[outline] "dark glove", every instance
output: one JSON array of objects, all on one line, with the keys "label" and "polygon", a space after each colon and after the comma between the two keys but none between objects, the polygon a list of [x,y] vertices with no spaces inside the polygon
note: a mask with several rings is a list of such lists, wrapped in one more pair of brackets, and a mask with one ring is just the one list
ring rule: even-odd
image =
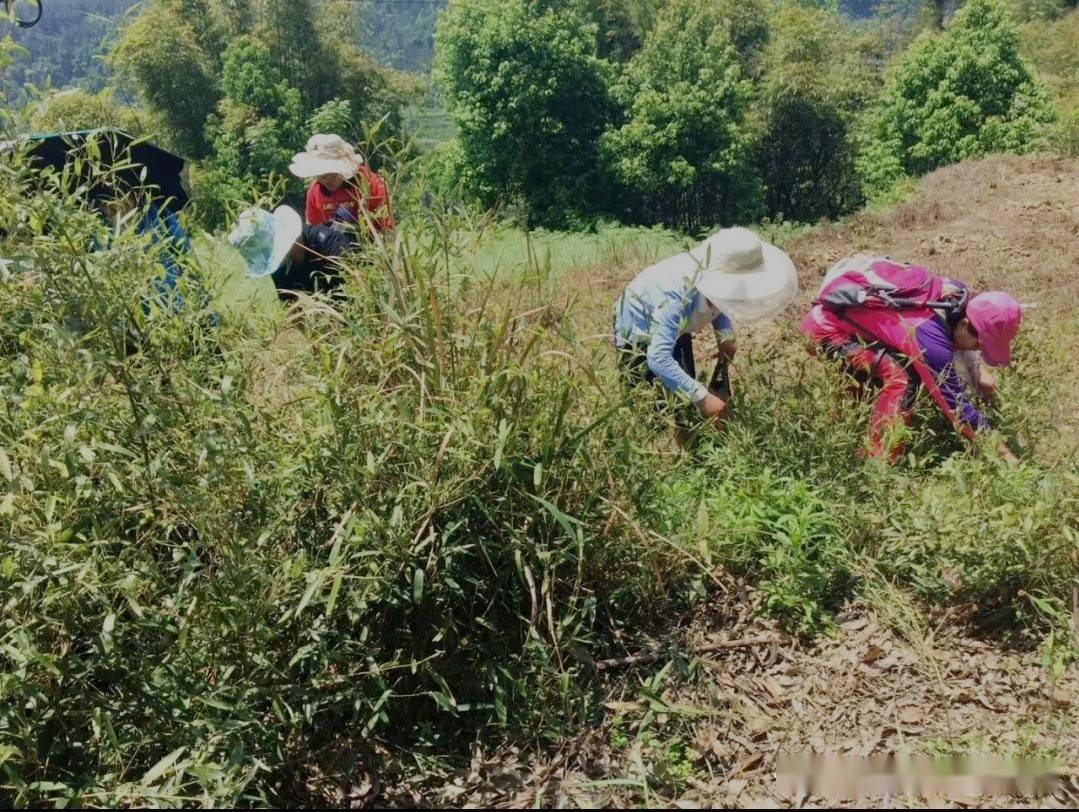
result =
[{"label": "dark glove", "polygon": [[708,389],[711,394],[715,395],[726,402],[731,398],[731,390],[729,374],[729,365],[726,360],[720,359],[717,362],[708,386]]},{"label": "dark glove", "polygon": [[332,220],[336,223],[355,224],[357,220],[356,216],[346,206],[340,206],[333,212]]}]

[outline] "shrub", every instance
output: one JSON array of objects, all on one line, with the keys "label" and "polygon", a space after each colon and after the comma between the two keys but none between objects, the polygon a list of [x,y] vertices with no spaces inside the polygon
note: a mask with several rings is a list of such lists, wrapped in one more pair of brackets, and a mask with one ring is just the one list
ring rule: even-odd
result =
[{"label": "shrub", "polygon": [[[1075,562],[1079,553],[1079,501],[1074,497],[1078,472],[1073,449],[1030,459],[1014,471],[988,451],[983,456],[965,448],[924,393],[920,394],[907,455],[895,468],[857,459],[856,453],[865,441],[870,405],[842,396],[848,382],[835,366],[799,354],[797,337],[791,335],[738,360],[733,415],[724,432],[704,440],[690,466],[668,478],[650,506],[659,529],[708,564],[721,564],[752,576],[765,597],[766,607],[791,629],[805,633],[827,626],[830,610],[859,592],[866,579],[883,576],[934,605],[970,604],[1030,612],[1034,595],[1067,602],[1075,582]],[[1028,448],[1032,438],[1051,436],[1057,391],[1050,360],[1042,371],[1017,368],[1008,380],[1004,401],[1014,405],[1007,415],[993,417]]]},{"label": "shrub", "polygon": [[347,141],[354,142],[358,134],[351,104],[350,102],[337,99],[332,99],[314,111],[308,119],[306,128],[308,133],[331,133],[339,135]]},{"label": "shrub", "polygon": [[1018,51],[1018,35],[1014,24],[999,0],[971,0],[956,15],[950,27],[940,36],[926,36],[916,42],[898,67],[885,94],[881,108],[872,123],[868,148],[858,163],[868,191],[873,194],[901,173],[919,175],[945,164],[997,151],[1023,153],[1034,149],[1045,125],[1053,119],[1053,109],[1044,86],[1033,79]]},{"label": "shrub", "polygon": [[524,204],[535,224],[555,226],[593,212],[602,199],[596,171],[596,143],[611,113],[608,97],[609,65],[597,56],[596,29],[573,8],[522,0],[470,2],[450,5],[440,19],[436,35],[436,77],[456,123],[470,190],[489,206],[501,203]]},{"label": "shrub", "polygon": [[146,114],[134,108],[118,103],[112,91],[106,89],[94,94],[80,89],[53,92],[31,102],[23,112],[30,129],[36,132],[50,132],[102,128],[118,129],[135,136],[150,135],[155,128]]},{"label": "shrub", "polygon": [[619,186],[622,204],[613,209],[621,218],[638,222],[656,222],[694,232],[707,224],[739,221],[755,213],[754,185],[750,165],[750,141],[745,119],[752,87],[744,78],[725,26],[712,8],[686,0],[677,0],[664,8],[641,50],[631,59],[612,92],[624,110],[624,123],[610,128],[603,136],[600,153],[609,173]]},{"label": "shrub", "polygon": [[756,148],[768,211],[790,219],[813,221],[846,213],[861,203],[861,188],[854,171],[855,145],[853,136],[854,122],[872,96],[873,72],[857,38],[835,12],[787,4],[774,17],[771,40],[762,58],[762,79],[759,86],[761,130]]},{"label": "shrub", "polygon": [[704,550],[708,559],[753,576],[765,599],[765,608],[791,630],[803,634],[817,633],[827,622],[829,610],[835,608],[837,599],[843,597],[849,581],[849,551],[831,507],[806,481],[778,476],[767,470],[746,478],[740,465],[736,474],[723,474],[718,450],[706,456],[699,469],[660,491],[660,510],[665,519],[662,529],[672,536],[685,535],[686,517],[697,517],[693,534],[700,542],[691,549]]},{"label": "shrub", "polygon": [[[0,254],[17,262],[0,283],[0,560],[4,676],[0,678],[0,746],[5,776],[0,796],[10,804],[286,803],[332,752],[378,766],[374,737],[443,747],[487,729],[554,734],[592,708],[587,653],[609,650],[614,627],[661,612],[687,571],[609,507],[634,516],[656,481],[659,459],[638,447],[645,434],[608,395],[614,378],[580,375],[559,332],[573,333],[558,317],[519,316],[443,272],[415,239],[351,264],[343,298],[293,310],[295,352],[268,356],[269,335],[227,319],[210,332],[197,308],[170,318],[140,305],[156,268],[153,248],[129,231],[107,229],[74,197],[30,189],[24,168],[0,165]],[[260,372],[277,357],[284,380]]]}]

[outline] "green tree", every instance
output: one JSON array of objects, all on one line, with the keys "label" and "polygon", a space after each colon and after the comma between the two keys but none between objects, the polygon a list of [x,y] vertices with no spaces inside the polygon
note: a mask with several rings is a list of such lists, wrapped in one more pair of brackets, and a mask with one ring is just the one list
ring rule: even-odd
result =
[{"label": "green tree", "polygon": [[871,126],[868,147],[858,160],[860,172],[870,192],[886,188],[904,174],[920,175],[939,166],[991,152],[1027,153],[1035,147],[1044,125],[1054,120],[1053,106],[1044,87],[1034,79],[1019,54],[1017,28],[1000,0],[970,0],[956,15],[948,30],[936,37],[925,36],[914,45],[898,67]]},{"label": "green tree", "polygon": [[432,64],[434,48],[434,34],[438,13],[445,7],[447,0],[435,0],[425,3],[402,3],[361,0],[360,5],[359,43],[364,50],[376,56],[382,63],[403,71],[428,72]]},{"label": "green tree", "polygon": [[718,15],[722,19],[746,76],[754,78],[759,75],[759,64],[762,51],[770,39],[770,19],[773,3],[768,0],[713,0]]},{"label": "green tree", "polygon": [[578,9],[598,26],[598,48],[601,56],[620,62],[627,61],[641,46],[648,32],[654,27],[659,10],[664,0],[578,0]]},{"label": "green tree", "polygon": [[587,23],[573,7],[558,7],[519,0],[473,0],[449,5],[440,20],[436,37],[436,73],[457,126],[470,189],[487,205],[506,200],[524,203],[538,223],[559,224],[592,210],[601,199],[597,177],[596,143],[610,112],[607,86],[610,65],[597,56],[596,25]]},{"label": "green tree", "polygon": [[242,37],[229,46],[224,55],[221,85],[224,95],[215,114],[207,122],[207,139],[213,150],[213,165],[230,175],[248,180],[262,179],[273,173],[284,173],[298,144],[303,144],[306,120],[299,91],[288,84],[279,70],[274,67],[271,53],[265,45],[250,37]]},{"label": "green tree", "polygon": [[359,134],[356,129],[356,123],[350,102],[337,99],[332,99],[314,111],[308,120],[306,129],[307,133],[334,133],[353,143],[357,140]]},{"label": "green tree", "polygon": [[745,121],[752,85],[744,79],[730,37],[715,9],[691,0],[673,0],[662,12],[657,24],[614,87],[614,94],[626,113],[623,125],[611,127],[601,138],[602,159],[614,180],[622,187],[628,207],[619,213],[633,220],[662,220],[666,223],[692,229],[718,221],[731,221],[749,213],[756,203],[749,181],[750,136]]},{"label": "green tree", "polygon": [[78,87],[96,92],[105,87],[109,80],[108,67],[101,58],[124,15],[138,0],[66,0],[45,4],[44,14],[38,24],[26,29],[10,26],[5,18],[0,18],[0,31],[30,52],[26,58],[0,72],[0,82],[14,104],[23,103],[31,94],[26,92],[27,84],[42,89]]},{"label": "green tree", "polygon": [[112,65],[138,92],[149,108],[162,117],[177,150],[192,157],[205,156],[208,146],[204,136],[206,121],[220,98],[214,56],[203,49],[194,30],[169,2],[149,3],[123,31],[120,41],[110,57]]},{"label": "green tree", "polygon": [[772,29],[772,39],[764,53],[762,79],[759,86],[760,136],[757,153],[769,211],[797,220],[814,220],[824,216],[835,217],[861,202],[861,191],[854,169],[855,147],[851,135],[856,117],[873,96],[874,72],[861,50],[861,42],[837,13],[788,3],[776,15]]},{"label": "green tree", "polygon": [[116,99],[114,90],[107,89],[94,93],[78,88],[50,93],[29,103],[23,113],[30,129],[36,132],[45,132],[90,129],[101,127],[118,129],[135,136],[150,135],[153,131],[152,122],[145,112],[123,104]]},{"label": "green tree", "polygon": [[398,110],[412,87],[381,68],[354,47],[346,26],[331,27],[330,20],[340,23],[338,16],[320,15],[315,0],[232,0],[217,3],[207,0],[148,0],[135,19],[124,28],[110,59],[151,110],[158,113],[175,137],[177,149],[195,158],[209,154],[206,123],[225,91],[221,81],[228,47],[242,37],[254,37],[269,54],[263,63],[298,92],[305,115],[334,98],[349,101],[356,119],[374,121],[389,115],[390,125],[400,129]]}]

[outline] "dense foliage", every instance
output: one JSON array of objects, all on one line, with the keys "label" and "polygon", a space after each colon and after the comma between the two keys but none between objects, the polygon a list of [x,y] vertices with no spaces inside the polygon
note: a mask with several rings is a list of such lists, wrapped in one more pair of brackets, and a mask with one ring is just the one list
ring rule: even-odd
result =
[{"label": "dense foliage", "polygon": [[[690,0],[673,0],[663,11],[640,51],[631,59],[612,92],[625,111],[625,124],[606,133],[601,147],[612,177],[620,183],[629,204],[637,203],[637,210],[629,209],[629,219],[659,221],[693,230],[703,223],[685,202],[672,206],[672,201],[688,195],[704,198],[699,205],[706,217],[716,214],[728,222],[744,218],[753,201],[753,190],[747,180],[750,149],[744,121],[752,87],[743,77],[725,26],[708,8]],[[682,214],[682,223],[671,220]]]},{"label": "dense foliage", "polygon": [[865,56],[866,43],[854,35],[832,11],[787,5],[774,16],[771,39],[763,54],[758,106],[761,131],[757,138],[757,161],[764,188],[768,213],[799,221],[813,221],[823,217],[834,218],[855,208],[862,200],[861,189],[853,167],[857,151],[854,133],[859,116],[873,97],[875,75]]},{"label": "dense foliage", "polygon": [[451,4],[439,22],[436,69],[447,103],[456,120],[465,174],[482,201],[489,205],[501,201],[522,205],[538,222],[562,224],[595,210],[599,189],[596,144],[609,115],[608,64],[597,55],[597,28],[570,6],[514,0],[479,0]]},{"label": "dense foliage", "polygon": [[[556,352],[571,324],[523,317],[447,277],[436,245],[420,239],[354,263],[344,299],[297,311],[299,351],[284,359],[287,382],[270,369],[274,325],[228,320],[209,331],[205,312],[191,306],[173,319],[143,305],[159,252],[128,226],[109,230],[73,194],[31,191],[25,170],[5,163],[0,170],[0,252],[16,261],[3,278],[0,384],[0,593],[5,674],[0,680],[1,800],[23,803],[65,798],[86,803],[281,802],[297,798],[305,776],[335,747],[343,758],[373,759],[373,737],[449,748],[456,728],[556,731],[590,709],[587,657],[618,626],[649,615],[684,576],[685,562],[635,538],[632,521],[610,523],[610,503],[632,516],[654,479],[635,473],[653,464],[596,384]],[[192,257],[189,273],[206,270]]]},{"label": "dense foliage", "polygon": [[139,0],[62,0],[47,5],[47,12],[36,26],[27,29],[15,28],[8,30],[7,23],[0,19],[0,37],[9,33],[13,41],[27,49],[28,53],[0,74],[0,83],[11,97],[21,101],[25,99],[24,87],[29,84],[41,89],[48,86],[63,88],[73,85],[95,92],[104,89],[109,77],[105,59],[111,38],[127,12]]},{"label": "dense foliage", "polygon": [[[449,213],[430,229],[414,222],[393,247],[376,246],[349,262],[343,296],[257,317],[239,309],[214,327],[198,301],[171,318],[146,301],[162,247],[135,233],[130,219],[108,228],[69,186],[52,179],[41,188],[17,159],[0,163],[0,307],[0,656],[0,800],[10,804],[296,804],[336,765],[377,775],[395,750],[446,753],[493,734],[554,738],[593,717],[606,693],[593,679],[592,659],[634,648],[688,608],[710,602],[710,574],[717,565],[748,574],[787,628],[810,635],[826,627],[837,604],[883,578],[938,606],[969,602],[1024,612],[1036,601],[1062,615],[1073,588],[1079,514],[1075,457],[1010,468],[991,454],[965,453],[929,410],[919,416],[905,462],[894,468],[857,460],[867,410],[837,398],[843,380],[803,352],[792,331],[739,359],[737,412],[722,434],[704,433],[692,454],[672,455],[651,422],[652,392],[622,395],[608,347],[589,341],[589,321],[551,303],[551,278],[529,250],[525,281],[503,290],[455,258],[467,219]],[[1004,383],[1005,424],[1020,447],[1045,437],[1066,381],[1058,374],[1070,337],[1049,325],[1023,338],[1040,349]],[[207,247],[184,260],[188,294],[197,274],[209,288],[225,254]],[[606,249],[621,257],[626,235],[614,232]]]},{"label": "dense foliage", "polygon": [[164,120],[167,140],[185,155],[207,159],[212,178],[200,187],[209,198],[203,211],[220,213],[222,200],[241,184],[266,181],[271,173],[285,174],[290,156],[306,141],[308,118],[319,111],[335,110],[331,123],[324,116],[316,121],[340,126],[344,135],[361,131],[361,123],[389,119],[392,127],[399,127],[402,103],[416,88],[387,73],[340,35],[349,32],[347,8],[331,18],[321,1],[239,0],[223,5],[200,0],[150,0],[123,32],[111,60],[121,76],[133,85],[148,108]]},{"label": "dense foliage", "polygon": [[[1047,94],[1019,54],[1019,34],[1008,8],[1013,5],[1024,18],[1061,15],[1059,3],[1047,10],[1009,0],[974,0],[965,4],[881,2],[871,22],[850,25],[830,3],[783,2],[610,2],[585,12],[575,0],[523,4],[501,21],[483,4],[451,3],[437,40],[444,53],[437,76],[459,129],[461,166],[451,174],[484,204],[526,202],[538,223],[558,224],[578,215],[663,224],[694,232],[732,221],[750,222],[759,216],[801,220],[838,217],[905,178],[963,158],[995,151],[1028,152],[1044,142],[1053,113]],[[555,56],[555,43],[572,41],[576,50],[549,71],[542,62]],[[585,179],[589,193],[565,189],[566,178]],[[928,30],[906,52],[901,49],[918,30],[920,20]],[[1067,152],[1070,130],[1064,125],[1054,140]],[[590,140],[598,129],[604,132],[597,157]],[[642,32],[629,21],[647,20],[650,27]],[[882,99],[878,90],[885,75],[890,79]],[[889,55],[898,50],[897,65],[888,67]],[[548,182],[548,171],[557,169],[558,182]],[[571,107],[571,88],[582,96]]]},{"label": "dense foliage", "polygon": [[1043,126],[1053,119],[1052,104],[1044,87],[1033,78],[1019,55],[1017,26],[999,0],[970,0],[957,14],[951,26],[941,36],[924,38],[906,55],[893,76],[872,126],[871,141],[860,160],[863,175],[870,189],[886,188],[904,174],[921,174],[945,164],[996,151],[1024,153],[1035,148]]},{"label": "dense foliage", "polygon": [[364,50],[372,54],[384,64],[400,70],[425,73],[431,69],[434,49],[434,33],[439,12],[444,8],[449,0],[433,0],[421,3],[411,2],[360,1],[359,43]]},{"label": "dense foliage", "polygon": [[[1000,1],[970,0],[943,32],[925,36],[897,61],[881,105],[872,105],[882,69],[879,28],[849,29],[830,2],[582,0],[451,1],[438,32],[438,74],[461,135],[417,163],[399,148],[384,168],[395,191],[397,160],[405,161],[400,239],[369,245],[347,261],[342,295],[284,307],[229,301],[218,273],[236,257],[206,234],[182,260],[187,308],[168,315],[151,298],[163,246],[136,232],[132,215],[107,225],[70,178],[34,176],[17,154],[0,157],[0,789],[3,805],[255,805],[327,802],[326,774],[376,775],[403,750],[416,760],[463,750],[479,739],[551,740],[595,720],[607,695],[592,661],[639,648],[710,603],[717,567],[747,575],[785,629],[809,636],[827,629],[837,606],[883,587],[933,607],[975,606],[1007,616],[1016,635],[1070,622],[1079,548],[1079,468],[1067,438],[1053,434],[1073,382],[1060,374],[1075,327],[1030,319],[994,418],[1024,459],[1014,470],[985,449],[966,449],[922,397],[905,459],[893,468],[858,459],[868,409],[836,397],[846,384],[834,368],[806,355],[789,323],[769,342],[740,350],[735,407],[723,433],[702,430],[687,453],[674,454],[649,392],[625,393],[602,333],[610,312],[575,314],[563,271],[579,250],[589,271],[639,266],[682,245],[683,235],[604,224],[593,234],[482,232],[459,199],[515,204],[529,221],[574,225],[611,214],[693,230],[736,219],[837,217],[898,177],[992,149],[1031,150],[1049,113]],[[306,0],[148,0],[125,28],[111,61],[145,106],[134,110],[111,88],[53,93],[4,114],[10,128],[42,130],[107,125],[156,136],[194,158],[195,212],[221,224],[233,208],[298,192],[279,177],[310,131],[339,131],[375,163],[398,141],[398,108],[409,87],[356,50],[348,14],[322,18]],[[1049,133],[1058,149],[1078,150],[1076,14],[1051,1],[1018,0],[1026,55],[1069,108]],[[954,4],[881,1],[904,27],[924,11],[950,20]],[[0,40],[0,69],[21,56]],[[82,168],[108,176],[87,153]]]},{"label": "dense foliage", "polygon": [[137,136],[150,135],[157,129],[148,115],[117,100],[113,90],[107,88],[95,93],[78,89],[53,92],[30,101],[20,113],[30,129],[36,132],[54,132],[102,127],[118,129]]},{"label": "dense foliage", "polygon": [[1022,28],[1021,50],[1053,93],[1060,118],[1050,131],[1050,143],[1054,149],[1065,155],[1079,155],[1079,11],[1066,14],[1052,15],[1048,17],[1029,21]]}]

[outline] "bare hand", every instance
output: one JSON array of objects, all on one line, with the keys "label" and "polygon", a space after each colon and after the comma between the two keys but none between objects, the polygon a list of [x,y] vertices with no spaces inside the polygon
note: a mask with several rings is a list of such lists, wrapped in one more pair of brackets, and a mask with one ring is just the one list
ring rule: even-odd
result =
[{"label": "bare hand", "polygon": [[717,351],[719,359],[726,362],[730,362],[734,359],[736,351],[736,344],[734,340],[719,342]]},{"label": "bare hand", "polygon": [[963,291],[960,287],[949,282],[945,282],[942,286],[941,298],[946,300],[951,299],[959,299],[962,295]]},{"label": "bare hand", "polygon": [[979,368],[979,379],[978,386],[979,392],[982,398],[989,401],[995,400],[997,392],[997,377],[983,366]]},{"label": "bare hand", "polygon": [[698,408],[702,415],[715,421],[718,427],[722,420],[726,417],[728,409],[726,402],[715,395],[710,393],[698,404]]}]

